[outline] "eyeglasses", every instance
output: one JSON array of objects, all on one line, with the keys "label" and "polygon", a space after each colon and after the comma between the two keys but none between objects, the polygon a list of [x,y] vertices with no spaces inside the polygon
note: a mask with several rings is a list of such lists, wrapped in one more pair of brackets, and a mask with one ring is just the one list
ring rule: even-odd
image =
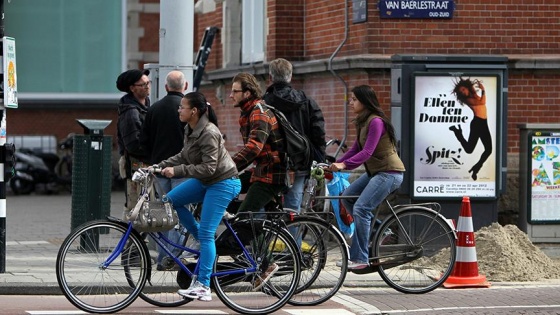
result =
[{"label": "eyeglasses", "polygon": [[243,92],[243,90],[239,90],[233,89],[232,91],[231,89],[231,94],[242,92]]},{"label": "eyeglasses", "polygon": [[149,87],[147,86],[151,85],[151,81],[146,82],[141,84],[134,84],[132,85],[140,87],[144,88]]}]

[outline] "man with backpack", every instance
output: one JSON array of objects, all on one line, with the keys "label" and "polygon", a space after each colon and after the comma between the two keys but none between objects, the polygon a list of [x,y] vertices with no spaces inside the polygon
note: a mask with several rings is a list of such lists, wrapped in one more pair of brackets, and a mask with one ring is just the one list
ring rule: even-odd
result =
[{"label": "man with backpack", "polygon": [[283,140],[278,122],[273,112],[264,105],[261,98],[262,92],[256,78],[248,73],[239,73],[233,79],[230,97],[234,102],[234,106],[240,108],[241,112],[239,120],[241,134],[244,146],[232,156],[239,172],[254,164],[250,180],[251,184],[244,200],[240,206],[239,211],[258,211],[286,189],[286,167],[280,156]]},{"label": "man with backpack", "polygon": [[325,124],[323,115],[321,110],[315,101],[311,98],[307,98],[304,92],[292,88],[290,84],[292,77],[292,65],[287,59],[279,58],[272,61],[269,66],[269,76],[272,83],[268,88],[263,98],[266,104],[274,107],[283,113],[294,129],[295,129],[309,140],[311,154],[312,159],[308,165],[302,165],[295,171],[293,185],[284,196],[283,207],[295,210],[299,213],[305,181],[310,175],[311,161],[325,162]]},{"label": "man with backpack", "polygon": [[[262,99],[262,91],[255,77],[248,73],[239,73],[233,79],[230,97],[234,102],[234,106],[239,108],[241,112],[239,120],[240,130],[244,144],[240,151],[232,156],[239,172],[243,171],[252,164],[255,164],[250,180],[251,184],[239,208],[239,212],[251,211],[255,212],[259,211],[268,203],[286,189],[286,165],[280,155],[283,141],[278,122],[273,112],[264,105]],[[277,264],[271,263],[262,271],[262,275],[255,280],[254,289],[259,290],[279,268]]]}]

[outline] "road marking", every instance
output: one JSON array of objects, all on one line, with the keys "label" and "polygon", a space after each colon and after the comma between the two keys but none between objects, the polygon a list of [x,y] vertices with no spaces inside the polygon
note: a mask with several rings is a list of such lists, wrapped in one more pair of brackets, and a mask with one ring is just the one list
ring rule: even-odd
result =
[{"label": "road marking", "polygon": [[155,312],[163,314],[229,314],[227,313],[222,311],[216,310],[155,310]]},{"label": "road marking", "polygon": [[50,244],[49,242],[40,240],[42,241],[7,241],[6,244],[7,246],[22,245],[39,245]]},{"label": "road marking", "polygon": [[356,314],[344,309],[339,309],[341,308],[337,309],[284,309],[282,310],[290,314],[297,315],[314,315],[319,313],[322,315],[352,315]]},{"label": "road marking", "polygon": [[476,309],[483,310],[502,309],[500,310],[515,309],[524,309],[522,310],[531,309],[556,308],[560,308],[560,305],[518,305],[516,306],[486,306],[452,307],[427,308],[421,309],[397,310],[391,310],[383,311],[383,314],[400,313],[430,312],[431,311],[450,311],[471,310]]},{"label": "road marking", "polygon": [[[344,306],[348,308],[356,314],[381,314],[381,311],[375,306],[341,293],[339,293],[332,297],[331,300]],[[320,312],[322,313],[322,309]]]},{"label": "road marking", "polygon": [[26,311],[26,313],[34,315],[65,315],[84,314],[88,314],[88,313],[81,311],[75,310],[77,311]]}]

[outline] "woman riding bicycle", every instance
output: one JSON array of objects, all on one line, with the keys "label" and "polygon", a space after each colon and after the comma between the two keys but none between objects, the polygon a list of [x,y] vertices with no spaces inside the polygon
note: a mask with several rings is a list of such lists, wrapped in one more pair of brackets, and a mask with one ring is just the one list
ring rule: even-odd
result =
[{"label": "woman riding bicycle", "polygon": [[404,165],[397,154],[394,128],[389,120],[382,110],[373,88],[366,85],[362,85],[353,88],[350,103],[356,115],[355,121],[357,138],[349,151],[329,167],[330,171],[351,170],[363,164],[366,172],[357,179],[344,191],[343,196],[360,196],[357,200],[351,199],[342,199],[342,203],[354,218],[355,228],[350,249],[350,260],[348,264],[348,270],[360,270],[368,267],[368,244],[370,233],[370,227],[374,216],[372,211],[393,191],[400,187],[403,180]]},{"label": "woman riding bicycle", "polygon": [[[184,297],[206,301],[211,301],[210,279],[216,255],[215,238],[216,231],[226,209],[230,202],[239,194],[241,186],[236,166],[224,145],[224,141],[217,123],[217,118],[212,108],[201,93],[192,92],[185,95],[179,108],[179,117],[182,122],[187,122],[185,133],[184,148],[176,155],[157,164],[162,169],[161,174],[167,177],[187,177],[188,179],[167,194],[177,212],[181,223],[200,243],[199,268],[197,278],[188,289],[182,289],[177,292]],[[192,203],[202,203],[200,223],[196,221],[193,215],[185,206]]]}]

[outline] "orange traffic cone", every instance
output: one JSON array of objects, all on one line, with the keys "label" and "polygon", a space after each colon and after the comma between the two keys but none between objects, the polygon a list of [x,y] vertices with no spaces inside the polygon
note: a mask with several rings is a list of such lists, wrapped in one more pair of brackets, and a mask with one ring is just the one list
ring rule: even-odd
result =
[{"label": "orange traffic cone", "polygon": [[456,261],[452,273],[444,283],[443,286],[447,288],[474,287],[490,287],[490,283],[486,281],[486,276],[478,274],[478,266],[476,252],[471,210],[469,197],[464,196],[462,202],[462,206],[458,222],[458,237],[456,245],[457,251]]}]

